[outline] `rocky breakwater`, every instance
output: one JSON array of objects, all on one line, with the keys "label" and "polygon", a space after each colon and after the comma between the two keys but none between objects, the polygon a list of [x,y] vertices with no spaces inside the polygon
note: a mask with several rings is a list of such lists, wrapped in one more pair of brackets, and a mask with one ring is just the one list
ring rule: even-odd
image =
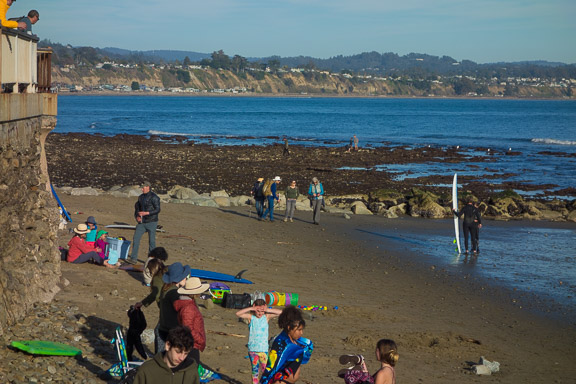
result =
[{"label": "rocky breakwater", "polygon": [[[435,219],[452,218],[452,201],[450,193],[440,194],[413,187],[407,194],[392,190],[380,190],[365,194],[356,194],[333,196],[325,196],[326,205],[324,209],[327,213],[350,215],[377,215],[391,219],[406,216]],[[557,200],[543,201],[526,200],[512,190],[493,194],[483,202],[470,192],[463,193],[458,206],[463,207],[468,198],[479,202],[479,208],[484,218],[499,220],[540,220],[576,222],[576,200],[568,201]],[[254,199],[248,195],[231,196],[224,190],[200,193],[191,188],[175,185],[164,194],[158,194],[163,203],[184,204],[217,208],[254,206]],[[59,189],[60,193],[75,195],[94,195],[107,194],[117,197],[136,198],[141,192],[138,186],[115,186],[107,191],[90,187],[80,188],[64,187]],[[306,195],[300,195],[296,205],[296,211],[311,211],[310,203]],[[281,201],[276,205],[276,209],[285,210],[285,200],[280,191]]]}]

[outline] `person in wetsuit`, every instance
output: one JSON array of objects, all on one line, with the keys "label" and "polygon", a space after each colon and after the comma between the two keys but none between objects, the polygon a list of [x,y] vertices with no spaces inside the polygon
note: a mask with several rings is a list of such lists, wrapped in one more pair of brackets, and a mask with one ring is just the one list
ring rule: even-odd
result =
[{"label": "person in wetsuit", "polygon": [[454,213],[461,219],[463,215],[463,232],[465,243],[465,253],[469,253],[469,243],[468,238],[470,234],[472,249],[473,253],[477,253],[478,243],[478,229],[481,228],[481,219],[479,211],[474,205],[472,200],[469,200],[464,208],[459,212],[453,209]]}]

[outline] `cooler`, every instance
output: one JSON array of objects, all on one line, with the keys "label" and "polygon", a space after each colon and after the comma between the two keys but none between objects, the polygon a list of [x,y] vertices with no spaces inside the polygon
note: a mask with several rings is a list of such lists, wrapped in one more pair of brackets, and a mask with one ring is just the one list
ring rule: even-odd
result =
[{"label": "cooler", "polygon": [[124,259],[124,260],[128,258],[131,242],[127,240],[122,240],[117,238],[109,237],[107,239],[108,245],[107,245],[105,254],[109,264],[116,264],[120,259]]}]

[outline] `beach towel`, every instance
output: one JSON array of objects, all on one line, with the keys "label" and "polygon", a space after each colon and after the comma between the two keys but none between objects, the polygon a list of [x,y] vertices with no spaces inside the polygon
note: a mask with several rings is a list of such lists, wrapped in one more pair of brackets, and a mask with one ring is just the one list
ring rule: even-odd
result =
[{"label": "beach towel", "polygon": [[274,341],[272,348],[269,353],[268,363],[259,384],[274,383],[295,373],[298,367],[302,364],[306,364],[310,359],[313,349],[313,344],[310,339],[300,338],[296,341],[296,344],[292,343],[286,332],[281,332]]}]

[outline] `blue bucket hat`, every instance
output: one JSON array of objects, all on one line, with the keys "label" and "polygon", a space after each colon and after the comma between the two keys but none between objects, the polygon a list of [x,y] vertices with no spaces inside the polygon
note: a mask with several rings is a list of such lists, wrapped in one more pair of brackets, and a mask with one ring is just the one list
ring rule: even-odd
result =
[{"label": "blue bucket hat", "polygon": [[164,273],[162,278],[164,283],[168,284],[173,283],[177,283],[188,277],[190,273],[191,269],[189,265],[184,266],[179,262],[175,262],[177,263],[171,264],[168,268],[168,272]]},{"label": "blue bucket hat", "polygon": [[95,216],[89,216],[86,221],[86,223],[88,223],[92,224],[97,225],[96,221],[94,217]]}]

